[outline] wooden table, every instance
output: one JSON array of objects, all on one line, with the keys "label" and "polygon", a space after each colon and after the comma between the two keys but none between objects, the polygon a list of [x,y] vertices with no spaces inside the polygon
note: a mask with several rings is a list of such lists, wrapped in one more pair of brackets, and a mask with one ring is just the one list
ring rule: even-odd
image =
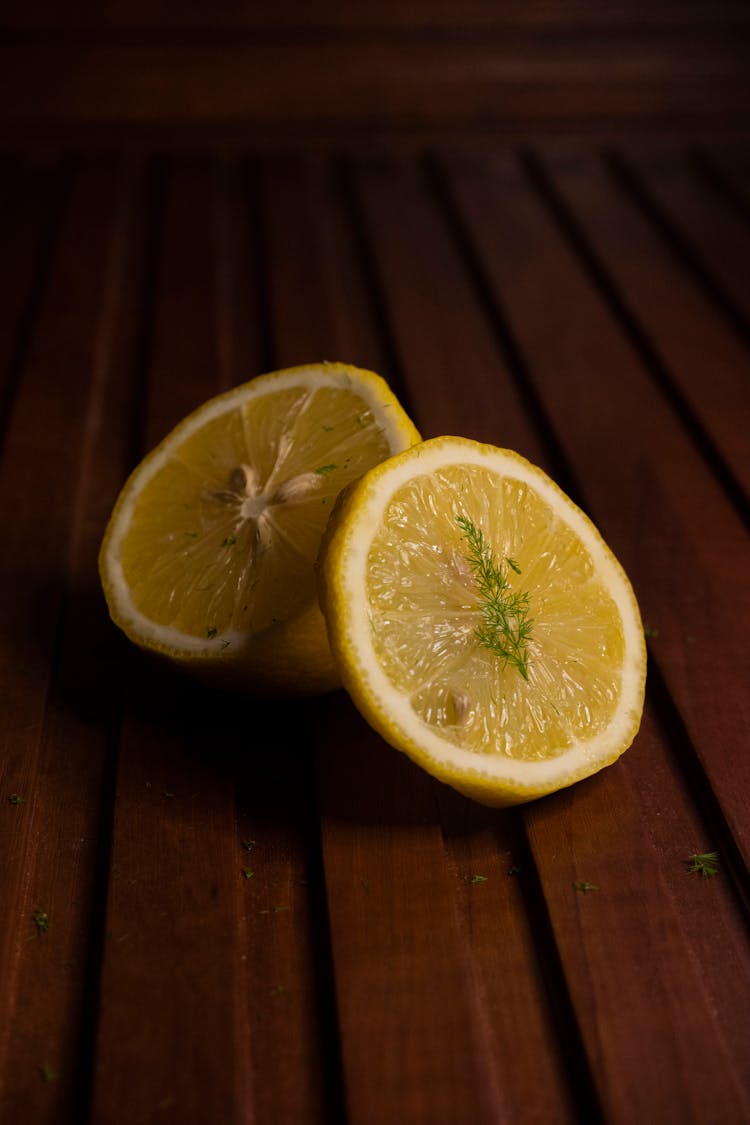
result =
[{"label": "wooden table", "polygon": [[[105,156],[66,151],[6,152],[0,164],[0,318],[2,747],[0,757],[0,1116],[2,1123],[249,1123],[261,1125],[478,1125],[582,1122],[729,1125],[750,1121],[748,626],[750,447],[750,162],[746,149],[544,145],[518,152],[486,143],[474,149],[298,155],[246,151]],[[265,370],[327,357],[384,372],[426,436],[452,432],[514,448],[546,468],[594,518],[633,578],[649,633],[649,698],[638,740],[618,764],[568,791],[515,810],[489,811],[440,786],[375,737],[341,692],[311,703],[232,699],[196,687],[136,653],[109,623],[95,570],[98,542],[127,471],[183,414],[214,393]],[[690,855],[718,851],[719,873],[709,879],[688,871]]]}]

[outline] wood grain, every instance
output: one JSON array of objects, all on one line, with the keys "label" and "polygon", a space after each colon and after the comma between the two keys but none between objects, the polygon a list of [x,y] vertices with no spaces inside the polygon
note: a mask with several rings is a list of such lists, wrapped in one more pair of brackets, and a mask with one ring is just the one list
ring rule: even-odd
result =
[{"label": "wood grain", "polygon": [[[633,336],[643,349],[664,389],[687,407],[706,445],[718,450],[746,498],[750,493],[750,437],[745,422],[750,406],[750,358],[743,340],[728,326],[720,309],[714,309],[700,281],[676,261],[662,230],[654,230],[600,163],[585,170],[586,188],[575,171],[574,158],[559,157],[560,180],[577,216],[581,216],[580,228],[622,302]],[[708,231],[707,223],[696,222],[697,229]],[[686,169],[685,182],[691,183]]]},{"label": "wood grain", "polygon": [[367,30],[410,29],[423,36],[431,23],[454,30],[463,27],[509,32],[547,30],[555,34],[566,28],[603,30],[614,34],[630,30],[637,35],[667,29],[671,34],[697,27],[728,32],[748,26],[747,7],[739,0],[722,0],[714,5],[701,0],[664,0],[657,6],[638,0],[631,0],[615,7],[604,7],[593,0],[573,0],[562,12],[559,5],[549,0],[537,0],[532,4],[511,0],[499,6],[491,0],[467,0],[459,6],[452,0],[408,0],[374,5],[371,0],[351,0],[346,5],[337,0],[323,0],[312,8],[302,0],[284,0],[278,4],[240,7],[229,0],[213,4],[209,10],[201,3],[182,4],[177,0],[160,0],[156,3],[127,3],[117,0],[106,5],[80,4],[74,9],[62,9],[51,0],[36,0],[20,9],[15,5],[2,12],[3,24],[9,28],[61,31],[149,29],[153,28],[206,30],[224,28],[232,31],[274,29],[319,29],[349,33],[360,28]]},{"label": "wood grain", "polygon": [[[747,852],[748,842],[743,808],[748,785],[741,756],[729,749],[741,737],[746,659],[737,626],[748,615],[740,577],[747,567],[745,531],[722,490],[645,371],[553,219],[516,166],[505,160],[491,173],[466,163],[456,169],[456,187],[467,204],[464,214],[518,345],[529,363],[529,374],[545,399],[548,417],[553,417],[577,493],[585,481],[585,497],[609,516],[602,523],[606,536],[632,576],[647,624],[658,632],[653,650],[713,785],[739,845]],[[733,700],[726,708],[715,706],[713,675],[723,662],[722,692]],[[503,209],[491,206],[498,184],[503,184]],[[703,755],[701,746],[711,727],[711,755]],[[603,475],[614,448],[619,452],[611,474]],[[594,378],[590,372],[607,372],[606,377]]]},{"label": "wood grain", "polygon": [[[613,767],[605,782],[612,805],[594,825],[585,810],[554,819],[552,809],[572,806],[568,797],[538,803],[525,818],[539,872],[552,871],[554,887],[542,884],[594,1080],[608,1120],[628,1119],[624,1098],[614,1090],[609,1070],[623,1053],[640,1076],[640,1088],[655,1113],[699,1114],[706,1112],[697,1087],[684,1085],[684,1051],[698,1049],[712,1007],[697,975],[687,978],[681,966],[686,950],[679,918],[644,894],[637,872],[654,862],[648,843],[649,812],[634,801],[626,768]],[[459,252],[427,227],[427,216],[435,212],[424,180],[406,179],[384,166],[363,178],[375,256],[382,264],[382,285],[395,312],[396,336],[411,340],[404,372],[419,414],[421,401],[429,419],[435,411],[461,410],[465,395],[457,393],[450,344],[452,326],[472,324],[473,356],[481,373],[481,357],[492,348],[494,331],[481,315],[481,304],[474,295],[474,321],[470,320],[471,292],[462,281]],[[499,182],[461,164],[455,174],[463,202],[471,198],[471,223],[483,233],[477,241],[491,262],[502,261],[501,311],[528,317],[530,339],[523,338],[524,354],[542,358],[547,340],[552,348],[545,366],[562,361],[560,324],[548,335],[539,329],[546,297],[542,278],[552,273],[562,314],[566,308],[571,335],[576,329],[570,305],[559,294],[572,292],[572,279],[554,276],[553,242],[547,244],[544,269],[534,269],[536,308],[527,310],[520,254],[531,255],[533,244],[505,183],[503,209],[491,206]],[[618,933],[617,990],[610,991],[606,982],[613,968],[606,944],[587,949],[585,973],[580,954],[581,925],[573,883],[578,880],[611,887],[628,899],[615,912],[630,919],[632,930]],[[640,1004],[644,1013],[652,1012],[654,985],[645,974],[643,958],[659,965],[663,979],[669,971],[668,995],[696,1016],[690,1029],[673,1009],[663,1022],[664,1045],[658,1070],[651,1065],[652,1045],[632,1032],[631,1012]],[[746,1095],[724,1048],[718,1046],[712,1063],[726,1075],[726,1114],[740,1120]],[[531,424],[502,411],[506,426],[512,419],[514,442],[537,461],[543,445]],[[567,408],[547,398],[545,382],[537,408],[545,408],[563,447],[565,438],[560,431],[575,403],[567,387]],[[514,398],[510,370],[496,363],[495,403]],[[409,273],[391,246],[395,231],[409,231]],[[576,293],[580,329],[591,333],[593,325]],[[436,311],[427,302],[442,291],[453,296]],[[678,1017],[682,1021],[680,1035],[670,1040],[668,1029]],[[480,185],[490,184],[481,213],[478,205]],[[661,796],[667,807],[674,807],[678,798],[666,790]],[[624,991],[633,1000],[625,1013],[619,999]],[[741,923],[729,923],[740,948]],[[599,467],[598,486],[612,488]],[[470,435],[502,441],[502,437],[469,431]],[[658,753],[669,756],[669,747],[661,740]],[[604,872],[599,851],[604,840],[606,859]],[[485,409],[481,415],[485,426],[493,417]],[[576,789],[590,790],[595,781]],[[518,195],[525,195],[519,180]],[[567,852],[567,867],[560,866]]]},{"label": "wood grain", "polygon": [[748,127],[750,77],[746,63],[750,30],[747,6],[739,0],[662,0],[656,5],[637,0],[605,5],[588,0],[566,3],[472,0],[414,0],[374,4],[371,0],[250,4],[189,2],[78,4],[68,8],[43,0],[0,6],[0,139],[25,146],[31,137],[53,146],[62,140],[106,149],[114,141],[139,148],[153,140],[189,147],[199,141],[235,148],[249,142],[275,151],[281,143],[304,149],[385,139],[391,144],[493,141],[500,136],[524,142],[530,134],[615,138],[631,133],[716,140]]},{"label": "wood grain", "polygon": [[[347,151],[152,153],[94,159],[59,150],[0,159],[0,370],[3,388],[0,795],[0,1117],[53,1123],[161,1121],[428,1123],[685,1122],[738,1125],[750,1119],[748,901],[746,577],[750,563],[742,502],[747,344],[742,263],[748,220],[744,150],[536,145],[522,153],[442,145],[433,153],[363,149],[355,138]],[[184,414],[211,394],[273,367],[328,357],[384,372],[426,436],[452,431],[518,449],[553,474],[594,517],[633,578],[651,635],[648,704],[636,743],[616,765],[571,789],[518,810],[488,811],[441,786],[383,743],[341,694],[288,705],[228,698],[179,677],[132,650],[108,622],[96,575],[96,550],[115,495],[132,464]],[[162,6],[86,16],[99,28],[200,27],[197,9]],[[380,34],[406,33],[423,10],[418,3],[379,16]],[[687,872],[690,854],[718,850],[720,874],[705,880]],[[36,5],[16,27],[81,26]],[[487,6],[466,8],[472,27],[502,26]],[[551,27],[549,5],[531,5],[521,23]],[[213,28],[234,28],[240,17],[218,7]],[[283,29],[289,5],[266,17],[266,31]],[[347,27],[365,29],[365,7],[354,6]],[[700,373],[711,360],[722,368],[704,388]],[[664,8],[647,18],[663,29],[673,17]],[[50,929],[36,933],[34,910],[46,911]]]},{"label": "wood grain", "polygon": [[642,207],[662,230],[673,249],[715,299],[718,307],[733,325],[745,331],[750,323],[750,284],[745,266],[750,250],[750,231],[747,223],[735,209],[726,205],[727,200],[715,178],[696,153],[691,154],[656,152],[647,148],[627,148],[624,154],[623,169],[632,173],[630,179]]},{"label": "wood grain", "polygon": [[[82,471],[95,458],[109,344],[116,334],[113,289],[122,260],[121,230],[112,230],[117,207],[117,169],[108,163],[81,166],[75,175],[48,270],[10,418],[0,479],[0,504],[4,525],[15,530],[3,553],[3,742],[0,764],[2,803],[2,912],[7,921],[0,960],[5,1011],[0,1042],[2,1117],[33,1113],[38,1121],[63,1121],[74,1116],[78,1096],[76,1071],[81,1047],[85,1052],[89,1030],[84,1024],[85,988],[93,985],[86,959],[95,944],[97,846],[116,706],[111,679],[111,640],[82,593],[92,585],[92,540],[98,537],[96,515],[112,498],[112,478],[102,475],[102,494],[94,496]],[[32,916],[39,910],[48,916],[49,932],[38,932]],[[54,1089],[39,1078],[44,1066],[60,1075]],[[7,799],[14,793],[24,802],[14,806]],[[73,678],[69,671],[75,666],[87,669]]]}]

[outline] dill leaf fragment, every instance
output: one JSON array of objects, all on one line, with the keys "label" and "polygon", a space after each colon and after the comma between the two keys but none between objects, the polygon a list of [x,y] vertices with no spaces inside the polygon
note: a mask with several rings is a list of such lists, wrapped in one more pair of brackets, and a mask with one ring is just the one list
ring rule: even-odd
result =
[{"label": "dill leaf fragment", "polygon": [[38,933],[48,932],[49,928],[49,919],[47,913],[39,909],[38,909],[33,913],[32,917]]},{"label": "dill leaf fragment", "polygon": [[710,878],[716,875],[719,870],[719,856],[717,851],[706,853],[693,853],[686,862],[689,874],[698,874],[703,878]]}]

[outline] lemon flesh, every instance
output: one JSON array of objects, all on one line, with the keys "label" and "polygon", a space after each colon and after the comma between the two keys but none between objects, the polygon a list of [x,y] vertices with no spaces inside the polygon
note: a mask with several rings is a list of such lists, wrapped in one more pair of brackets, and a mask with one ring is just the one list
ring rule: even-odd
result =
[{"label": "lemon flesh", "polygon": [[[371,471],[351,490],[328,535],[322,565],[322,590],[333,648],[341,664],[344,681],[362,711],[385,738],[437,776],[489,804],[510,804],[565,786],[611,762],[629,745],[639,726],[645,679],[645,647],[636,601],[624,572],[586,516],[540,471],[516,454],[461,439],[443,438],[428,442]],[[523,668],[480,641],[485,609],[467,534],[459,520],[481,529],[486,549],[503,574],[510,594],[527,595],[530,627]]]},{"label": "lemon flesh", "polygon": [[419,437],[382,378],[338,363],[275,372],[210,401],[183,422],[143,461],[125,486],[105,536],[100,559],[103,584],[113,618],[138,643],[196,667],[224,673],[229,686],[258,684],[264,689],[285,686],[303,692],[329,689],[338,681],[316,600],[314,565],[323,531],[339,491],[368,469]]}]

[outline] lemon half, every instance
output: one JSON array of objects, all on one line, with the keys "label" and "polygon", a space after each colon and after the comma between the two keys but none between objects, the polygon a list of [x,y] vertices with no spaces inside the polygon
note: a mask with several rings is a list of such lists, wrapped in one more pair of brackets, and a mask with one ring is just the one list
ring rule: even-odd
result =
[{"label": "lemon half", "polygon": [[320,588],[333,652],[340,665],[343,682],[361,712],[383,737],[436,777],[490,806],[521,803],[567,786],[611,763],[630,745],[639,727],[645,691],[646,649],[637,601],[624,571],[590,520],[542,471],[517,454],[461,438],[445,437],[424,442],[371,470],[342,497],[325,537],[320,562]]},{"label": "lemon half", "polygon": [[308,694],[329,690],[340,683],[316,597],[314,565],[324,527],[340,490],[383,459],[419,440],[419,435],[382,377],[344,364],[325,363],[270,373],[210,400],[181,422],[136,468],[122,490],[103,539],[99,562],[101,579],[112,618],[132,640],[228,688]]}]

